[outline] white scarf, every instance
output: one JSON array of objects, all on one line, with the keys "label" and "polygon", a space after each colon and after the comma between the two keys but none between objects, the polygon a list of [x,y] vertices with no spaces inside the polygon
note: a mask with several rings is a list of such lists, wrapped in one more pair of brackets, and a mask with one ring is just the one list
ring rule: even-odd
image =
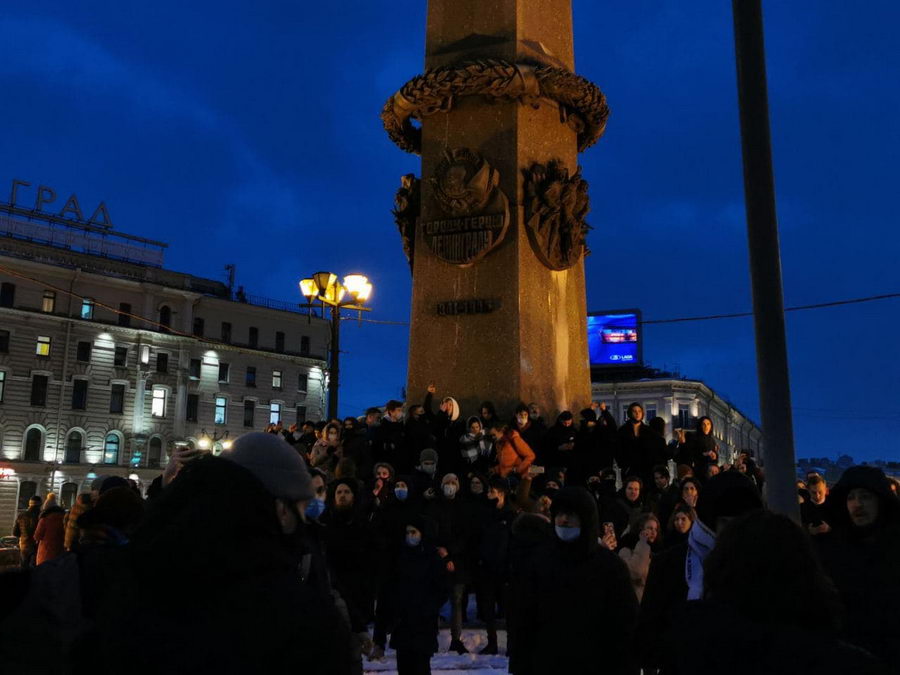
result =
[{"label": "white scarf", "polygon": [[685,579],[688,586],[688,600],[697,600],[702,598],[703,592],[703,562],[715,544],[715,532],[710,529],[697,518],[690,529],[688,540],[688,550],[685,565]]}]

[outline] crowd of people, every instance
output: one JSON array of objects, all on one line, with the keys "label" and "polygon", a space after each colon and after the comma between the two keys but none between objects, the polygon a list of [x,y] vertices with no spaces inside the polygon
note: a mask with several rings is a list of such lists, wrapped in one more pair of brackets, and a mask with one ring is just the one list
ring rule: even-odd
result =
[{"label": "crowd of people", "polygon": [[762,497],[765,475],[747,452],[723,464],[711,419],[701,416],[694,431],[675,430],[670,443],[661,417],[645,421],[643,408],[635,402],[620,426],[602,401],[546,423],[537,404],[520,405],[504,420],[489,401],[465,418],[457,401],[430,386],[421,405],[392,401],[359,417],[246,433],[218,456],[180,447],[146,495],[124,478],[100,477],[67,514],[51,495],[34,499],[16,520],[23,568],[0,575],[0,661],[18,672],[228,672],[300,670],[313,673],[361,673],[364,657],[375,661],[394,648],[400,674],[429,673],[445,606],[451,651],[464,655],[463,626],[477,624],[487,632],[481,655],[499,653],[498,629],[506,627],[509,671],[518,675],[561,673],[900,673],[900,506],[896,483],[875,467],[852,467],[831,487],[816,473],[799,482],[800,523],[766,510]]}]

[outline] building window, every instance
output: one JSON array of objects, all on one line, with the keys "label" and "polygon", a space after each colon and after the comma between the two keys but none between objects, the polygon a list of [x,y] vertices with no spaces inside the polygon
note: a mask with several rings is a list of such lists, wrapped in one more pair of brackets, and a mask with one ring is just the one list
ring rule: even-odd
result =
[{"label": "building window", "polygon": [[80,462],[83,442],[83,435],[78,431],[71,431],[66,442],[65,457],[64,459],[65,463],[69,463],[76,464]]},{"label": "building window", "polygon": [[298,376],[298,392],[307,392],[308,382],[308,375],[304,373],[300,373]]},{"label": "building window", "polygon": [[228,363],[224,362],[220,362],[219,366],[219,370],[218,381],[221,383],[228,383],[230,374],[230,367]]},{"label": "building window", "polygon": [[279,390],[282,388],[282,370],[272,370],[272,388]]},{"label": "building window", "polygon": [[46,290],[43,294],[42,305],[42,311],[46,313],[52,313],[55,311],[56,293],[53,291]]},{"label": "building window", "polygon": [[244,400],[244,413],[243,426],[247,428],[254,428],[254,418],[256,402],[252,400]]},{"label": "building window", "polygon": [[172,313],[170,307],[163,305],[159,310],[159,321],[160,327],[163,332],[168,332],[168,330],[171,326]]},{"label": "building window", "polygon": [[35,496],[37,491],[37,483],[34,481],[22,481],[19,486],[18,507],[19,510],[26,510],[28,507],[28,503],[31,497]]},{"label": "building window", "polygon": [[256,387],[256,367],[248,366],[246,370],[245,386],[250,387]]},{"label": "building window", "polygon": [[110,405],[110,413],[116,413],[120,414],[124,412],[125,384],[112,384],[111,388]]},{"label": "building window", "polygon": [[70,509],[74,506],[78,491],[78,484],[73,482],[67,482],[62,485],[60,496],[61,503],[64,509]]},{"label": "building window", "polygon": [[198,422],[199,398],[199,394],[187,394],[186,421],[191,422]]},{"label": "building window", "polygon": [[31,405],[41,407],[46,406],[48,382],[48,376],[44,375],[34,375],[32,380]]},{"label": "building window", "polygon": [[153,390],[151,412],[152,416],[160,418],[165,417],[166,409],[166,402],[167,394],[166,390],[159,388],[154,388]]},{"label": "building window", "polygon": [[81,311],[80,318],[86,320],[92,320],[94,315],[94,308],[95,304],[93,299],[85,297],[82,301]]},{"label": "building window", "polygon": [[103,464],[112,465],[118,464],[119,451],[120,447],[120,439],[119,435],[113,432],[109,432],[106,437],[104,443]]},{"label": "building window", "polygon": [[271,402],[270,405],[270,417],[269,421],[272,425],[278,423],[281,419],[281,410],[282,408],[281,403]]},{"label": "building window", "polygon": [[5,388],[6,371],[0,370],[0,403],[2,403],[4,398]]},{"label": "building window", "polygon": [[41,356],[49,356],[51,348],[51,336],[38,336],[36,344],[36,355]]},{"label": "building window", "polygon": [[258,344],[258,328],[254,327],[250,327],[248,334],[248,346],[251,348],[257,348]]},{"label": "building window", "polygon": [[690,422],[691,418],[688,404],[679,404],[678,419],[679,427],[683,429],[690,429]]},{"label": "building window", "polygon": [[9,349],[10,336],[10,332],[6,330],[0,330],[0,353],[8,353]]},{"label": "building window", "polygon": [[204,337],[204,319],[199,317],[195,317],[193,321],[193,335],[199,337]]},{"label": "building window", "polygon": [[645,421],[648,422],[657,416],[657,410],[656,406],[647,406],[645,409]]},{"label": "building window", "polygon": [[189,365],[189,376],[193,379],[199,379],[201,375],[201,369],[202,363],[201,359],[191,359]]},{"label": "building window", "polygon": [[88,341],[80,341],[77,343],[76,356],[76,360],[80,362],[90,362],[91,359],[92,343]]},{"label": "building window", "polygon": [[280,353],[284,352],[285,340],[285,336],[284,332],[277,331],[275,335],[275,350]]},{"label": "building window", "polygon": [[162,439],[158,437],[152,437],[149,442],[148,467],[153,468],[157,468],[160,466],[162,453]]},{"label": "building window", "polygon": [[121,346],[116,346],[114,354],[114,366],[119,367],[125,367],[127,363],[127,357],[128,351],[127,347]]},{"label": "building window", "polygon": [[39,461],[43,444],[43,432],[38,428],[35,427],[28,430],[26,434],[24,448],[24,461]]},{"label": "building window", "polygon": [[145,365],[149,364],[150,356],[150,349],[149,345],[141,345],[140,348],[140,360],[139,358],[141,364]]},{"label": "building window", "polygon": [[231,343],[232,328],[232,324],[229,322],[222,322],[221,327],[221,341],[227,343]]},{"label": "building window", "polygon": [[87,409],[88,380],[79,378],[73,380],[72,400],[71,404],[72,410],[83,410]]},{"label": "building window", "polygon": [[164,352],[157,353],[156,372],[161,373],[168,373],[168,354]]},{"label": "building window", "polygon": [[309,355],[310,351],[310,338],[307,336],[301,336],[300,343],[300,355]]},{"label": "building window", "polygon": [[118,324],[119,326],[130,327],[131,323],[131,317],[132,307],[130,303],[119,303]]},{"label": "building window", "polygon": [[0,306],[5,307],[14,307],[15,291],[16,287],[14,283],[4,282],[0,286]]},{"label": "building window", "polygon": [[215,399],[214,423],[218,425],[223,425],[227,423],[227,398],[223,396],[216,396]]},{"label": "building window", "polygon": [[296,423],[299,425],[306,421],[307,417],[307,406],[296,406]]}]

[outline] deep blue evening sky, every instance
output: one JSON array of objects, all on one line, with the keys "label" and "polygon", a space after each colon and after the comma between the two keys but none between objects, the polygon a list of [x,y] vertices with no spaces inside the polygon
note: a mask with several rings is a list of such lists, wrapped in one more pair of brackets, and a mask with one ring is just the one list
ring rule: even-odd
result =
[{"label": "deep blue evening sky", "polygon": [[[373,319],[407,321],[411,280],[390,211],[400,174],[419,171],[419,160],[390,144],[377,119],[382,103],[423,65],[425,0],[358,0],[333,3],[158,0],[152,3],[34,0],[7,7],[0,17],[0,189],[4,202],[12,177],[53,186],[62,198],[75,191],[86,211],[104,198],[118,230],[170,242],[166,267],[224,280],[223,265],[236,262],[238,281],[251,293],[297,301],[296,280],[318,269],[366,272],[375,284]],[[581,157],[592,195],[588,303],[592,310],[639,306],[647,319],[747,311],[750,303],[730,1],[722,0],[574,0],[577,71],[602,87],[613,111],[605,137]],[[895,45],[900,6],[895,0],[783,2],[765,2],[770,100],[786,304],[797,305],[898,291],[897,171],[900,52]],[[897,357],[900,300],[788,314],[797,456],[898,457],[900,362]],[[649,363],[702,379],[758,420],[752,319],[647,326],[644,353]],[[404,326],[346,324],[342,413],[349,414],[399,395],[405,379],[407,340]]]}]

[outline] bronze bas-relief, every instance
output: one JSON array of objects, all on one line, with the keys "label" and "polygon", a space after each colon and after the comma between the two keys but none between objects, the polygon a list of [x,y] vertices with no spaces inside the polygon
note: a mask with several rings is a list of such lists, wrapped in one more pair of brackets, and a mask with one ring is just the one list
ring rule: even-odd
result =
[{"label": "bronze bas-relief", "polygon": [[491,101],[516,100],[536,106],[541,98],[559,103],[561,121],[570,125],[578,134],[578,150],[582,151],[594,144],[603,134],[609,113],[605,97],[596,85],[566,69],[537,64],[513,63],[498,59],[485,59],[431,69],[411,80],[389,99],[382,110],[381,117],[384,127],[392,141],[402,149],[415,154],[421,154],[421,130],[412,125],[413,118],[419,120],[438,112],[446,112],[453,107],[455,98],[465,96],[482,96]]},{"label": "bronze bas-relief", "polygon": [[582,259],[589,252],[585,243],[585,238],[590,226],[584,221],[589,210],[588,183],[581,176],[580,167],[572,177],[562,163],[554,160],[545,165],[536,163],[529,169],[524,169],[525,221],[530,241],[537,257],[550,269],[561,270],[570,268]]}]

